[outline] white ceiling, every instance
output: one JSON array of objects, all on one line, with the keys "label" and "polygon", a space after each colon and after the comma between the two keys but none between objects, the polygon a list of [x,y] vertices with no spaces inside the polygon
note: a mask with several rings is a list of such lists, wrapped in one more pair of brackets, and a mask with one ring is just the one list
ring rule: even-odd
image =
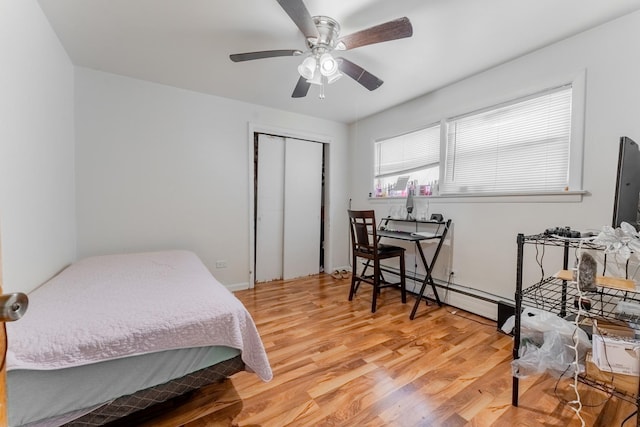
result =
[{"label": "white ceiling", "polygon": [[304,38],[296,26],[275,0],[39,0],[40,5],[75,65],[322,118],[349,123],[434,90],[633,11],[640,9],[640,0],[304,0],[310,14],[330,16],[339,22],[345,35],[406,15],[413,24],[413,37],[362,47],[345,52],[341,55],[385,81],[379,89],[370,92],[346,76],[325,88],[327,99],[319,100],[317,87],[312,86],[306,98],[292,99],[291,94],[298,79],[297,68],[303,57],[282,57],[235,63],[229,61],[229,54],[272,49],[306,49]]}]

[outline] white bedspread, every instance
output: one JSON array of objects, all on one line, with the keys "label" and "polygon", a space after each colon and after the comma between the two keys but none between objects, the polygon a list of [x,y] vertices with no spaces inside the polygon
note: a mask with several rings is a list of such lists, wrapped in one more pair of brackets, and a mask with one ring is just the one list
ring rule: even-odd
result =
[{"label": "white bedspread", "polygon": [[10,344],[7,353],[7,370],[24,369],[46,370],[84,365],[99,361],[171,349],[217,345],[222,345],[240,349],[246,366],[266,382],[272,378],[272,372],[261,340],[251,316],[239,300],[213,277],[195,254],[187,251],[167,251],[134,254],[112,255],[87,258],[74,263],[48,282],[29,294],[29,309],[20,321],[6,324]]}]

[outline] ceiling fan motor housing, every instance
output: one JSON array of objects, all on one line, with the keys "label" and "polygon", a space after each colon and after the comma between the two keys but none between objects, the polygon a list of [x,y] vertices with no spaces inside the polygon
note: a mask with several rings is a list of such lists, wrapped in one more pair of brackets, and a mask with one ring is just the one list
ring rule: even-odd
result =
[{"label": "ceiling fan motor housing", "polygon": [[307,46],[316,54],[320,54],[332,51],[336,46],[340,30],[340,26],[336,20],[326,16],[315,16],[312,18],[318,31],[318,38],[307,38]]}]

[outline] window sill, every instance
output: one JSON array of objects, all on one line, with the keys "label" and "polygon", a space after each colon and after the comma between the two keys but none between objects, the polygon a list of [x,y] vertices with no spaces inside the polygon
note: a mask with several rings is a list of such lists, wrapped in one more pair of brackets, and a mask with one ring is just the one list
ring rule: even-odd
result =
[{"label": "window sill", "polygon": [[[414,200],[426,200],[437,203],[517,203],[546,202],[550,203],[571,202],[581,202],[584,195],[590,194],[584,190],[572,190],[568,191],[531,193],[497,193],[475,194],[452,194],[432,196],[414,196]],[[405,201],[407,197],[370,197],[369,200],[373,202],[390,203]]]}]

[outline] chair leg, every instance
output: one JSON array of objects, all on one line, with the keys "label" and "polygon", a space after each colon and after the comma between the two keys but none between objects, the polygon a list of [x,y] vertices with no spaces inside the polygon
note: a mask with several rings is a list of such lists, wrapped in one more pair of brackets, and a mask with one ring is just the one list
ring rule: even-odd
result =
[{"label": "chair leg", "polygon": [[380,281],[379,276],[380,270],[380,266],[378,260],[374,260],[374,265],[373,289],[372,306],[371,312],[375,314],[377,302],[377,298],[379,291]]},{"label": "chair leg", "polygon": [[[371,260],[367,260],[364,264],[362,270],[359,276],[363,278],[367,276],[366,275],[367,269],[371,267],[370,264]],[[356,293],[362,281],[360,279],[356,285],[354,293],[355,291]],[[354,269],[355,271],[355,266]]]},{"label": "chair leg", "polygon": [[402,303],[406,303],[406,285],[405,264],[405,260],[404,253],[402,253],[400,257],[400,265],[401,295]]},{"label": "chair leg", "polygon": [[[369,263],[369,259],[364,265],[360,274],[360,277],[365,278],[366,276],[367,269],[370,267]],[[357,291],[362,281],[362,279],[358,279],[358,281],[356,284],[354,292],[358,292]]]},{"label": "chair leg", "polygon": [[352,301],[354,295],[356,290],[356,281],[357,273],[356,258],[357,258],[354,254],[352,262],[353,268],[353,273],[351,279],[351,284],[348,301]]}]

